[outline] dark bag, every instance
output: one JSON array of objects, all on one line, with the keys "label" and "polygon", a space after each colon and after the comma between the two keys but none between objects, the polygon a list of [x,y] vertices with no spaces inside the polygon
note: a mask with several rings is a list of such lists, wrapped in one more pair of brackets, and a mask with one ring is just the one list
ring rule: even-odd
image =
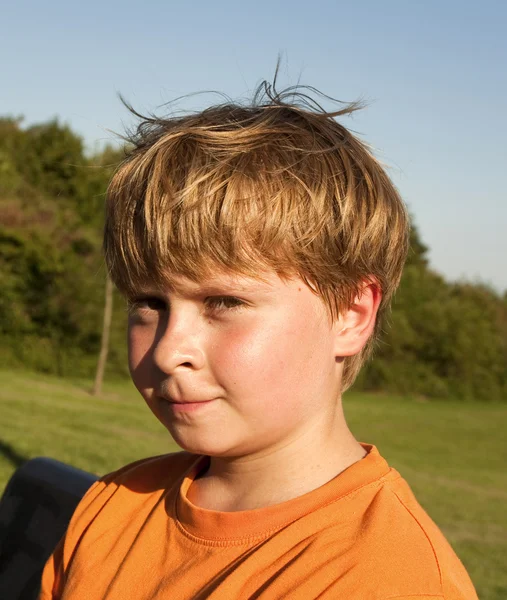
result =
[{"label": "dark bag", "polygon": [[87,490],[98,478],[94,475],[53,459],[40,457],[28,461],[17,469],[9,481],[0,503],[0,600],[35,600],[39,593],[42,570],[46,561],[65,532],[71,517],[77,505]]}]

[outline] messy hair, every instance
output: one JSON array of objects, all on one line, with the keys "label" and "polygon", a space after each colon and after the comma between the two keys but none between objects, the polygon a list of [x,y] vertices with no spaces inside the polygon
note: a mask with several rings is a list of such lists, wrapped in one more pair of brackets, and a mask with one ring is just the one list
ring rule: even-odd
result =
[{"label": "messy hair", "polygon": [[326,112],[313,98],[317,90],[296,87],[278,93],[273,85],[263,82],[249,104],[227,102],[196,113],[165,117],[143,116],[130,109],[142,120],[129,137],[130,151],[114,175],[108,189],[104,243],[106,262],[114,283],[125,296],[135,296],[143,285],[167,285],[175,274],[197,281],[222,270],[256,277],[266,269],[273,269],[282,277],[300,276],[323,300],[332,319],[349,306],[367,281],[377,282],[383,294],[374,336],[359,355],[344,358],[342,390],[351,386],[365,358],[369,355],[401,275],[408,244],[408,216],[404,205],[392,182],[367,145],[336,120],[359,109],[359,103],[343,104],[335,112]]}]

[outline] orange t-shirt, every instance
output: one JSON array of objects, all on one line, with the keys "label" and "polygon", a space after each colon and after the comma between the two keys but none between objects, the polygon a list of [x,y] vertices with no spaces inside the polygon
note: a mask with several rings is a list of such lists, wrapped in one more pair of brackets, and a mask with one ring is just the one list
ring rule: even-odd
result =
[{"label": "orange t-shirt", "polygon": [[322,487],[293,500],[256,510],[233,512],[219,512],[199,508],[188,501],[187,491],[207,459],[183,452],[139,461],[107,476],[93,486],[78,506],[65,536],[45,567],[40,598],[44,600],[198,600],[274,599],[419,600],[477,600],[476,593],[463,566],[439,530],[417,502],[406,482],[379,454],[375,446],[364,446],[369,454]]}]

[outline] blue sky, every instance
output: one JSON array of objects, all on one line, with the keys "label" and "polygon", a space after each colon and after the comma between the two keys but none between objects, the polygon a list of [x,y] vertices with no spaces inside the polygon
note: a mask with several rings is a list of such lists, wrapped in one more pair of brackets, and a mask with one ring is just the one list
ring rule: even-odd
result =
[{"label": "blue sky", "polygon": [[[343,122],[373,145],[402,194],[430,251],[431,265],[450,279],[482,280],[501,290],[507,289],[507,35],[507,2],[487,0],[480,2],[446,0],[421,2],[364,0],[357,3],[336,1],[288,2],[259,0],[255,3],[235,1],[194,2],[91,0],[86,2],[13,0],[3,5],[0,26],[1,71],[0,115],[24,115],[28,124],[57,116],[83,136],[90,150],[113,138],[107,130],[119,131],[132,121],[116,96],[119,91],[141,111],[153,110],[175,97],[201,90],[219,90],[234,98],[246,96],[263,79],[272,77],[278,53],[284,53],[279,84],[307,83],[341,100],[366,99],[370,107]],[[181,109],[201,107],[214,100],[208,95],[181,102]]]}]

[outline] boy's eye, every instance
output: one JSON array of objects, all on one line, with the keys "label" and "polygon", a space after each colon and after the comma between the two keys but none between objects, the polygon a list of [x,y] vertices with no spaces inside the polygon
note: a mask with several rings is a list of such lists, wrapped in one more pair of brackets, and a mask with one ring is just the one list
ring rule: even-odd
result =
[{"label": "boy's eye", "polygon": [[231,296],[213,296],[206,298],[205,303],[206,308],[212,311],[218,312],[228,310],[238,309],[244,306],[244,302],[238,298]]},{"label": "boy's eye", "polygon": [[134,300],[129,303],[129,312],[134,313],[138,311],[161,311],[166,309],[166,303],[162,300],[155,297],[147,297],[143,298],[139,298]]}]

